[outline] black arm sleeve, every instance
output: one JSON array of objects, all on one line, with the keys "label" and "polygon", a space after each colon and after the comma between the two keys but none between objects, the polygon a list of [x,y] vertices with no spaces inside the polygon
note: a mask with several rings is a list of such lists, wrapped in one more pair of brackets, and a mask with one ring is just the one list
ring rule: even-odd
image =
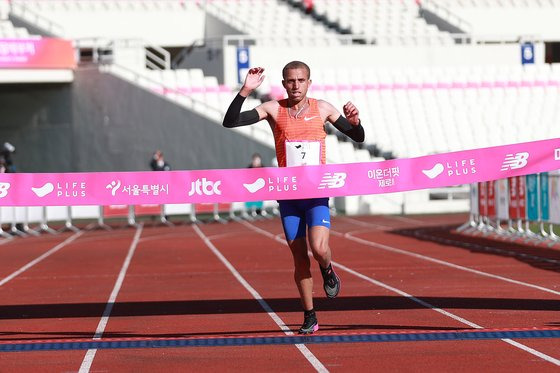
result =
[{"label": "black arm sleeve", "polygon": [[356,142],[363,142],[365,138],[365,134],[360,120],[359,126],[354,126],[341,114],[339,117],[333,124],[337,129]]},{"label": "black arm sleeve", "polygon": [[222,123],[224,127],[229,128],[244,126],[256,123],[260,120],[258,112],[254,109],[249,111],[245,111],[240,113],[242,105],[245,99],[245,98],[238,93],[228,108],[225,115]]}]

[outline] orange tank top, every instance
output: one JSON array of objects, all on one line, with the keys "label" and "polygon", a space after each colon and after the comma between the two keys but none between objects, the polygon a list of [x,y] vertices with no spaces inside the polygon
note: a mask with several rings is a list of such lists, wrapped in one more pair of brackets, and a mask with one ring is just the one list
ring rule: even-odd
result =
[{"label": "orange tank top", "polygon": [[325,140],[326,136],[325,125],[320,115],[318,107],[317,100],[309,98],[309,109],[305,115],[301,115],[296,118],[289,114],[288,103],[287,99],[279,100],[279,105],[276,123],[273,131],[275,142],[276,154],[279,167],[306,165],[326,164],[326,157]]}]

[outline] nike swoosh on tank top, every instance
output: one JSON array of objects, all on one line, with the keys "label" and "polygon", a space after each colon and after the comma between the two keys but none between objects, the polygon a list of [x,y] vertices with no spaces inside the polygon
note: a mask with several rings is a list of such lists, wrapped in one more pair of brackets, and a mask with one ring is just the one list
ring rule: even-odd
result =
[{"label": "nike swoosh on tank top", "polygon": [[316,99],[308,98],[309,105],[309,109],[305,114],[296,118],[289,115],[288,99],[279,100],[279,105],[276,123],[273,132],[275,142],[276,154],[279,167],[306,165],[305,160],[299,160],[300,163],[295,164],[290,159],[294,157],[289,154],[287,158],[287,148],[290,153],[290,144],[296,144],[295,147],[307,146],[310,154],[305,156],[312,157],[316,155],[317,159],[312,160],[310,164],[326,164],[326,156],[325,141],[326,135],[324,123],[321,118]]}]

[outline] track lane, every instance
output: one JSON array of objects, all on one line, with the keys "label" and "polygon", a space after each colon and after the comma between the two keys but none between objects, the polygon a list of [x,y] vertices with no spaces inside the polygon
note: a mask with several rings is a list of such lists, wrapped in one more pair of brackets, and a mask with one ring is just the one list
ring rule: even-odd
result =
[{"label": "track lane", "polygon": [[[282,302],[274,305],[274,299],[285,297],[284,289],[291,288],[291,294],[297,293],[291,279],[291,259],[286,247],[275,250],[268,249],[263,257],[263,245],[248,244],[243,251],[245,257],[241,258],[235,257],[238,252],[234,247],[228,248],[226,244],[216,243],[230,260],[260,293],[267,298],[272,306],[282,318],[288,320],[291,316],[295,328],[301,321],[301,311],[298,306],[294,307],[294,302],[298,302],[297,297],[292,299],[292,305],[288,306]],[[329,302],[325,299],[317,299],[316,306],[319,311],[319,322],[323,330],[330,332],[334,329],[347,331],[356,327],[365,330],[371,327],[372,312],[370,307],[363,308],[361,303],[362,299],[372,294],[372,285],[355,279],[347,278],[343,290],[348,297]],[[369,358],[377,347],[367,344],[357,344],[350,347],[335,345],[308,346],[310,349],[328,369],[334,369],[341,365],[346,369],[365,369],[372,363]],[[416,320],[421,319],[437,328],[456,329],[465,327],[455,321],[440,316],[428,309],[419,310],[417,306],[413,310]],[[406,330],[406,326],[401,325],[403,319],[411,322],[410,311],[405,308],[401,312],[397,311],[386,312],[380,316],[392,330]],[[499,342],[494,342],[497,350],[519,359],[526,358],[524,351],[512,351],[506,344]],[[337,360],[337,352],[339,348],[351,348],[357,357],[349,361],[341,362]],[[254,263],[259,263],[259,268],[269,262],[277,263],[276,271],[261,271],[255,272]],[[269,222],[258,222],[272,229],[269,239],[277,242],[274,238],[278,233],[278,227]],[[289,258],[287,268],[284,263],[277,261],[277,254],[282,251],[282,256]],[[278,274],[282,274],[278,267],[286,268],[286,273],[283,274],[284,280],[277,280]],[[346,303],[340,311],[336,306],[339,301]],[[283,317],[282,305],[290,311]],[[330,311],[324,311],[322,307],[330,303]],[[315,268],[314,278],[321,278]],[[393,360],[401,353],[396,351]],[[345,319],[350,321],[346,324],[340,321]],[[261,272],[266,272],[268,276],[263,276]],[[441,366],[449,365],[448,361]],[[373,288],[373,292],[381,290]],[[411,302],[405,298],[403,302]],[[350,290],[357,293],[349,294]],[[448,342],[456,346],[457,343]]]},{"label": "track lane", "polygon": [[[429,262],[438,262],[443,266],[454,267],[458,270],[477,272],[482,276],[503,277],[502,281],[509,280],[523,287],[531,286],[536,289],[556,296],[560,295],[560,286],[556,282],[558,269],[544,270],[511,255],[497,255],[493,252],[467,250],[463,248],[445,244],[445,242],[435,243],[431,241],[420,240],[415,237],[395,235],[387,232],[372,232],[365,229],[361,226],[353,231],[351,226],[343,226],[334,231],[334,236],[344,236],[358,246],[368,248],[372,252],[383,252],[402,255],[402,261],[406,264],[408,259]],[[556,258],[549,260],[560,263]],[[543,262],[548,258],[542,257]],[[556,252],[552,248],[551,253]]]},{"label": "track lane", "polygon": [[[132,261],[105,331],[106,336],[155,337],[188,337],[245,336],[255,334],[278,334],[279,329],[261,307],[241,285],[198,236],[192,227],[175,227],[169,235],[169,228],[147,228]],[[124,351],[98,350],[90,371],[109,370],[119,367],[134,370],[166,371],[180,370],[187,366],[192,370],[213,371],[227,367],[238,369],[254,369],[259,363],[271,370],[298,369],[313,370],[311,366],[293,346],[276,346],[272,349],[266,346],[239,347],[134,349]],[[239,239],[234,231],[222,238],[235,242]],[[221,231],[215,233],[222,236],[224,226],[220,225]]]},{"label": "track lane", "polygon": [[[368,264],[359,263],[358,265],[363,265],[364,267],[368,267]],[[442,278],[440,273],[440,275],[436,276],[435,280],[439,279],[437,278]],[[392,267],[390,265],[390,261],[396,259],[391,259],[388,264],[389,264],[388,268]],[[355,254],[354,253],[354,258],[358,258],[361,256],[355,256],[357,254]],[[339,247],[343,245],[343,243],[339,243],[341,244],[337,245]],[[394,276],[398,279],[401,278],[398,276]],[[339,255],[335,254],[335,258],[339,257],[337,256]],[[278,233],[276,232],[278,231],[274,232],[272,233],[274,234]],[[343,253],[347,254],[347,250]],[[374,265],[374,263],[369,264],[372,265]],[[409,279],[406,280],[409,281],[411,280]],[[467,284],[469,283],[467,279]],[[336,244],[336,243],[334,244],[335,246]],[[395,275],[393,274],[392,274],[393,276]],[[407,282],[406,281],[402,281],[405,282]],[[362,255],[363,257],[363,252]],[[398,280],[401,281],[403,280]],[[373,268],[375,268],[374,266]],[[392,272],[391,270],[390,272]],[[443,278],[445,278],[444,276]],[[515,343],[514,341],[513,343]],[[393,266],[394,268],[394,265]]]},{"label": "track lane", "polygon": [[[498,249],[485,248],[489,245],[496,247],[504,245],[504,241],[497,241],[485,240],[478,244],[460,244],[455,240],[472,240],[472,237],[456,235],[451,239],[443,239],[441,234],[437,234],[438,230],[418,229],[422,237],[397,234],[390,232],[379,232],[375,233],[369,230],[362,225],[354,225],[345,223],[334,229],[346,234],[350,233],[356,238],[370,239],[378,244],[391,246],[395,242],[403,242],[399,249],[437,259],[442,258],[452,263],[456,263],[474,269],[505,276],[520,281],[530,282],[538,286],[548,287],[556,292],[560,292],[560,285],[555,284],[555,280],[560,269],[560,255],[558,249],[545,249],[528,246],[524,248],[511,242],[511,249],[506,248],[510,244],[505,242],[506,247]],[[427,236],[432,236],[434,240],[428,240]],[[441,250],[446,246],[449,250]],[[445,226],[451,224],[447,222]]]},{"label": "track lane", "polygon": [[0,285],[9,280],[8,276],[19,270],[30,263],[59,245],[63,244],[67,240],[74,236],[74,233],[62,233],[57,235],[36,237],[30,237],[23,239],[13,239],[0,247]]},{"label": "track lane", "polygon": [[[417,288],[413,292],[427,295],[428,299],[437,294],[434,304],[439,302],[441,306],[458,307],[461,311],[453,311],[471,320],[483,319],[482,323],[488,327],[527,327],[554,326],[554,322],[549,321],[557,319],[556,315],[559,308],[558,296],[515,284],[508,284],[497,280],[493,282],[475,277],[470,280],[457,273],[452,276],[445,276],[445,270],[441,269],[422,271],[426,264],[417,263],[409,257],[403,257],[402,262],[413,263],[410,270],[418,276],[425,278],[433,278],[431,289],[439,289],[431,293],[425,288]],[[554,288],[557,281],[548,273],[542,274],[543,270],[531,267],[510,258],[504,258],[498,266],[495,255],[467,255],[459,253],[470,266],[480,266],[480,269],[498,273],[505,276],[519,277],[519,273],[524,273],[523,280],[535,282],[535,280],[547,288]],[[417,242],[413,239],[403,240],[397,240],[393,239],[384,243],[416,253],[430,251],[430,256],[452,260],[456,263],[458,259],[457,255],[452,248],[433,243]],[[559,359],[560,344],[558,340],[546,341],[530,340],[523,344],[536,348],[546,346],[545,350],[539,350]],[[383,233],[365,233],[360,236],[369,235],[369,239],[378,243],[388,237],[383,237]],[[464,294],[464,297],[441,298],[442,292],[448,293],[447,288],[453,292]],[[445,282],[437,283],[437,278],[445,278]],[[489,268],[480,262],[491,263]],[[407,279],[407,283],[413,283],[412,279]],[[380,255],[373,254],[378,260]],[[391,256],[389,251],[384,256]],[[381,276],[376,272],[376,279]],[[363,229],[363,224],[358,225]],[[401,244],[395,244],[396,240]]]},{"label": "track lane", "polygon": [[[132,232],[128,230],[109,232],[88,232],[15,278],[0,287],[0,314],[2,329],[0,340],[9,340],[90,338],[94,335],[97,324],[103,312],[105,302],[117,275],[119,266],[130,243]],[[52,351],[50,352],[22,352],[1,354],[1,372],[40,370],[76,371],[83,356],[83,351]],[[29,248],[30,252],[35,252],[35,248]],[[86,246],[83,241],[89,242]]]},{"label": "track lane", "polygon": [[[473,361],[477,363],[476,367],[496,371],[511,370],[512,362],[525,361],[526,357],[508,350],[495,349],[496,341],[464,341],[456,343],[441,342],[395,343],[367,344],[337,344],[333,355],[333,346],[314,346],[310,347],[330,370],[364,369],[370,363],[361,356],[375,357],[375,368],[381,368],[417,371],[419,366],[434,369],[448,370],[452,360],[454,370],[472,371]],[[296,330],[301,322],[301,315],[297,303],[297,292],[291,278],[291,258],[286,247],[270,245],[262,238],[245,238],[243,228],[230,224],[226,233],[221,225],[203,226],[215,243],[238,268],[244,267],[242,272],[263,295],[275,310]],[[448,319],[446,323],[435,319],[430,311],[426,314],[417,313],[418,309],[404,303],[400,298],[383,291],[373,292],[371,284],[361,289],[362,285],[345,278],[342,297],[331,303],[322,298],[320,314],[321,331],[346,333],[353,330],[359,331],[378,330],[408,330],[416,331],[438,327],[442,330],[454,330],[458,327]],[[268,367],[272,370],[302,369],[301,362],[297,363],[290,359],[284,359],[282,369],[276,364],[278,346],[255,348],[221,347],[197,349],[196,353],[190,353],[188,349],[165,348],[141,352],[135,350],[99,351],[113,361],[106,366],[113,370],[115,366],[124,369],[145,370],[150,361],[172,361],[177,369],[185,366],[185,361],[193,362],[196,369],[207,371],[226,366],[241,369],[253,369],[257,366]],[[207,306],[193,299],[185,301],[122,302],[123,309],[116,319],[142,319],[144,327],[152,329],[159,324],[146,322],[146,318],[175,318],[175,314],[164,313],[167,307],[195,308],[189,315],[205,319],[214,315],[213,311],[205,311]],[[225,299],[219,303],[224,306],[228,317],[233,313],[232,324],[238,322],[236,313],[255,315],[263,311],[253,310],[245,299]],[[549,354],[558,348],[554,341],[548,340],[531,340],[531,346]],[[273,236],[281,234],[279,221],[264,221],[257,224],[271,231]],[[460,297],[432,296],[432,300],[459,302],[460,310],[468,310]],[[395,219],[385,223],[395,228],[409,228],[413,222]],[[145,331],[117,330],[109,334],[115,336],[146,335]],[[377,272],[379,267],[358,260],[356,268]],[[148,244],[160,241],[160,233],[143,237],[142,241]],[[161,236],[173,240],[181,240],[182,234],[177,235],[166,230]],[[168,273],[153,270],[161,267],[155,259],[150,269],[157,275],[165,277]],[[194,336],[220,335],[220,329],[214,333],[203,331],[190,333]],[[551,371],[549,365],[543,365],[537,361],[534,367],[540,371]],[[377,323],[371,322],[373,310],[382,322]],[[495,314],[496,319],[506,317],[508,309],[502,309],[503,314]],[[246,335],[242,327],[229,335]],[[266,289],[280,287],[280,297],[276,291],[265,291],[260,288]],[[347,242],[342,246],[345,251],[351,250],[351,246]],[[260,248],[253,249],[252,241],[258,241]],[[335,259],[340,254],[338,243],[335,248]],[[319,280],[320,274],[314,268],[314,277]],[[145,309],[146,315],[131,310]],[[385,265],[389,268],[395,264],[389,260]],[[189,333],[176,332],[171,335],[189,335]],[[35,357],[42,353],[34,352],[27,355]],[[559,320],[548,323],[558,327]],[[169,284],[168,279],[161,279],[160,283]],[[530,316],[532,306],[525,305]],[[137,276],[128,274],[126,281]],[[267,261],[274,261],[274,266],[267,265]],[[337,218],[335,229],[341,226]],[[321,294],[321,287],[316,284],[317,291]],[[208,355],[214,363],[208,365]],[[397,281],[402,273],[392,278]],[[153,335],[166,336],[164,332]],[[271,283],[270,276],[277,282]],[[457,287],[451,291],[461,291]],[[408,266],[409,271],[416,267]],[[268,335],[274,332],[265,330]],[[243,239],[238,237],[237,229]]]}]

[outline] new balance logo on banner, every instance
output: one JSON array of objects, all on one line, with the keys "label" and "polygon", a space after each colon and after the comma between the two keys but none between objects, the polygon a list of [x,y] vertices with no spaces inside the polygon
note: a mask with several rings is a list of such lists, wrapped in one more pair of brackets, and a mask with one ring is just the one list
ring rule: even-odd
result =
[{"label": "new balance logo on banner", "polygon": [[10,188],[11,184],[6,182],[0,182],[0,198],[7,196],[9,188]]},{"label": "new balance logo on banner", "polygon": [[326,189],[324,188],[334,189],[343,187],[345,184],[345,180],[348,174],[341,172],[336,172],[332,173],[328,172],[324,174],[319,186],[318,189]]},{"label": "new balance logo on banner", "polygon": [[527,165],[527,161],[529,157],[529,152],[520,152],[522,153],[511,154],[507,154],[502,165],[501,170],[502,171],[518,169],[525,167]]}]

